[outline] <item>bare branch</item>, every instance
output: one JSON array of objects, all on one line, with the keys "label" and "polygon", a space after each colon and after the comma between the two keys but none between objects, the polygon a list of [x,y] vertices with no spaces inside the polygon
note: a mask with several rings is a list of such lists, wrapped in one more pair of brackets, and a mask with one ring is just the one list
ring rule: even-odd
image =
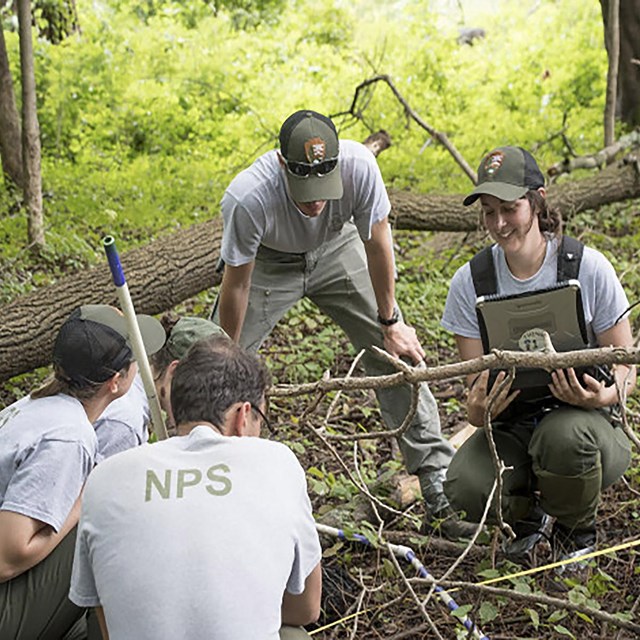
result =
[{"label": "bare branch", "polygon": [[640,347],[603,347],[601,348],[555,353],[529,352],[494,350],[489,354],[467,361],[433,367],[407,367],[406,371],[380,376],[368,376],[348,378],[327,378],[319,381],[297,385],[280,384],[274,387],[269,394],[273,397],[292,397],[320,392],[325,393],[342,389],[356,390],[385,388],[405,383],[430,382],[462,377],[488,369],[531,368],[540,368],[549,371],[571,367],[582,367],[591,365],[640,364]]},{"label": "bare branch", "polygon": [[[480,585],[466,582],[446,582],[445,586],[449,589],[456,588],[473,590],[481,593],[510,598],[536,604],[548,605],[554,609],[563,609],[582,613],[594,619],[631,631],[638,635],[640,631],[640,625],[623,619],[607,612],[569,601],[538,593],[527,593],[496,587]],[[416,578],[411,582],[428,582],[428,581]]]},{"label": "bare branch", "polygon": [[640,143],[640,132],[633,131],[627,135],[623,136],[617,141],[613,141],[602,149],[596,153],[577,157],[568,157],[548,168],[546,173],[551,177],[555,177],[561,174],[570,172],[577,169],[601,169],[611,163],[620,152],[636,146]]},{"label": "bare branch", "polygon": [[379,74],[360,83],[356,88],[352,103],[348,113],[356,118],[362,119],[364,109],[359,106],[360,99],[362,94],[369,96],[369,88],[374,84],[378,82],[382,82],[386,83],[402,106],[406,116],[414,121],[422,128],[429,133],[430,137],[446,148],[452,156],[456,162],[463,170],[475,185],[477,181],[477,174],[470,166],[448,138],[445,133],[438,131],[427,123],[413,110],[405,99],[400,93],[389,76],[385,74]]}]

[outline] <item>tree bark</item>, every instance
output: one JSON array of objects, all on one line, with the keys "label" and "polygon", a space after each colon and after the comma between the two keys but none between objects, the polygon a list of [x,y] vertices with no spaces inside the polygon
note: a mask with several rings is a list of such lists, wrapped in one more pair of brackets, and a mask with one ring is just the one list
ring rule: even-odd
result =
[{"label": "tree bark", "polygon": [[[640,126],[640,66],[636,62],[640,57],[640,0],[620,0],[619,16],[620,34],[619,66],[617,84],[617,117],[623,122],[632,127]],[[600,0],[602,11],[605,35],[608,31],[610,4],[612,0]],[[605,37],[605,44],[610,56],[608,39]]]},{"label": "tree bark", "polygon": [[23,183],[22,155],[21,140],[21,129],[19,116],[16,105],[13,83],[2,25],[0,23],[0,157],[5,180],[9,180],[18,187],[22,189]]},{"label": "tree bark", "polygon": [[[549,203],[561,212],[565,221],[575,214],[588,209],[595,209],[606,204],[640,197],[640,175],[636,162],[624,160],[613,164],[601,171],[586,178],[551,186],[548,191]],[[479,222],[478,210],[477,206],[465,207],[461,205],[463,195],[425,195],[406,192],[390,192],[395,228],[413,230],[454,231],[470,231],[478,228]]]},{"label": "tree bark", "polygon": [[607,84],[604,117],[604,148],[608,147],[614,143],[615,139],[615,123],[617,96],[617,84],[619,64],[620,48],[620,25],[619,21],[620,5],[620,0],[608,0],[608,16],[605,34],[606,47],[608,54],[608,63]]},{"label": "tree bark", "polygon": [[45,244],[41,177],[41,153],[39,125],[37,115],[34,64],[32,37],[32,18],[30,0],[18,0],[18,12],[20,43],[20,55],[22,82],[22,122],[23,183],[24,199],[28,217],[28,239],[31,246],[37,250]]},{"label": "tree bark", "polygon": [[[122,262],[136,309],[140,313],[159,313],[219,283],[220,275],[215,272],[222,234],[222,222],[220,217],[174,233],[135,250],[123,253]],[[49,363],[54,336],[58,328],[74,308],[82,304],[95,303],[118,304],[105,258],[104,264],[61,279],[53,285],[39,289],[0,308],[0,381]],[[640,179],[635,165],[617,163],[588,178],[550,186],[549,199],[567,218],[575,213],[604,204],[640,196]],[[478,208],[462,206],[463,195],[426,196],[404,192],[390,192],[395,225],[397,229],[467,231],[479,228]]]},{"label": "tree bark", "polygon": [[[2,307],[3,319],[0,325],[0,381],[50,363],[53,341],[58,329],[74,308],[83,304],[99,303],[117,305],[117,296],[106,259],[103,264],[64,278],[50,286],[39,289]],[[179,231],[146,246],[122,254],[121,260],[136,312],[153,314],[163,312],[199,292],[218,284],[221,275],[215,272],[222,232],[221,218],[217,218]]]}]

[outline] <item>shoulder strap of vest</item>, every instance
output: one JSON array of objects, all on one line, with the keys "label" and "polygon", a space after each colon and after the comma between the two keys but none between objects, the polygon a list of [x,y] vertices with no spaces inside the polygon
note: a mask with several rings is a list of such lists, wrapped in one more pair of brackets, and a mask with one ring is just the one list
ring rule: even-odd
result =
[{"label": "shoulder strap of vest", "polygon": [[584,244],[580,241],[571,237],[563,236],[559,248],[557,264],[557,282],[560,282],[572,279],[577,279],[584,248]]},{"label": "shoulder strap of vest", "polygon": [[[470,265],[476,296],[496,294],[497,290],[497,281],[491,246],[484,248],[471,259]],[[584,246],[582,242],[571,237],[563,236],[559,248],[557,267],[557,282],[574,279],[578,277]]]},{"label": "shoulder strap of vest", "polygon": [[470,262],[471,273],[477,297],[485,295],[495,294],[497,291],[497,280],[493,261],[492,246],[484,248],[473,257]]}]

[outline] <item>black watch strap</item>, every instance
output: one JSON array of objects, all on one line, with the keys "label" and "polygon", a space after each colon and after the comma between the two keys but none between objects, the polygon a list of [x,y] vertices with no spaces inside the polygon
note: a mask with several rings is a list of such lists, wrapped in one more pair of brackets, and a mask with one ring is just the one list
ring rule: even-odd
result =
[{"label": "black watch strap", "polygon": [[378,323],[384,326],[390,326],[396,324],[400,319],[400,311],[397,305],[394,305],[393,312],[391,317],[387,319],[381,317],[378,311],[377,317]]}]

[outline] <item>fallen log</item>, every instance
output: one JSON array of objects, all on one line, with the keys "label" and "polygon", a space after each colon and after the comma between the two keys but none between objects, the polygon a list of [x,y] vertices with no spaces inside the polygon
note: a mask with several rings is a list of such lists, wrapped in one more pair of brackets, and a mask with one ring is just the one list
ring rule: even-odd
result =
[{"label": "fallen log", "polygon": [[[604,205],[640,197],[640,172],[637,158],[630,157],[586,178],[568,181],[549,187],[548,201],[561,212],[565,221],[577,213],[590,209],[596,209]],[[461,203],[463,195],[429,195],[400,191],[390,192],[394,215],[394,227],[398,229],[441,231],[469,231],[479,228],[479,206],[464,207]]]},{"label": "fallen log", "polygon": [[[82,304],[98,303],[118,305],[117,296],[105,257],[104,264],[71,275],[2,306],[3,319],[0,328],[0,382],[49,363],[56,332],[72,310]],[[220,274],[215,273],[222,231],[221,219],[214,219],[173,233],[140,248],[123,253],[121,259],[137,313],[156,314],[169,309],[195,294],[219,283]]]},{"label": "fallen log", "polygon": [[[103,265],[69,276],[0,307],[0,382],[49,363],[54,335],[71,310],[80,304],[99,303],[117,304],[106,261]],[[168,235],[145,246],[122,254],[122,260],[137,312],[154,314],[162,312],[218,283],[220,278],[215,269],[218,256],[222,231],[221,220],[216,218]],[[587,178],[550,186],[548,199],[568,218],[575,213],[613,202],[640,197],[640,180],[636,162],[614,164]],[[393,190],[390,194],[395,228],[404,230],[467,231],[479,228],[478,207],[462,207],[463,195],[425,195]]]}]

